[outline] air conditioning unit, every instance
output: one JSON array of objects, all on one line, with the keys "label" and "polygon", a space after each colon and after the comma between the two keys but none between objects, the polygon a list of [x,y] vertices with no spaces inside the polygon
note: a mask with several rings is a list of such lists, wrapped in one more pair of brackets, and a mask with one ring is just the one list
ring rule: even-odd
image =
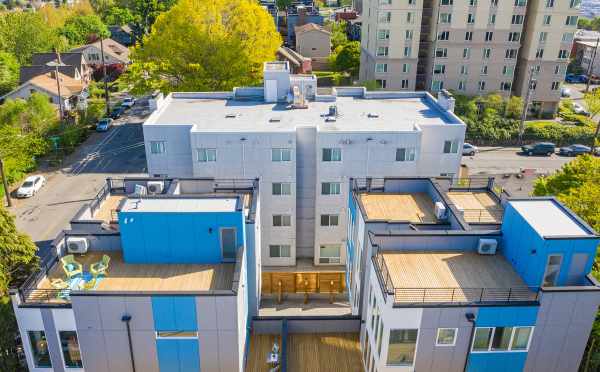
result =
[{"label": "air conditioning unit", "polygon": [[447,215],[447,210],[445,206],[442,202],[436,202],[434,208],[435,206],[434,211],[435,215],[438,220],[445,220]]},{"label": "air conditioning unit", "polygon": [[496,253],[497,247],[498,242],[494,239],[481,239],[479,240],[478,249],[478,253],[482,255],[493,255]]},{"label": "air conditioning unit", "polygon": [[89,246],[89,242],[87,238],[83,237],[68,237],[67,240],[66,245],[67,243],[67,249],[68,253],[74,253],[83,254],[87,252]]},{"label": "air conditioning unit", "polygon": [[163,190],[164,186],[164,182],[162,181],[148,181],[147,184],[147,188],[149,193],[152,194],[161,194]]},{"label": "air conditioning unit", "polygon": [[138,196],[142,196],[147,195],[147,189],[145,186],[141,185],[136,185],[135,184],[134,195]]}]

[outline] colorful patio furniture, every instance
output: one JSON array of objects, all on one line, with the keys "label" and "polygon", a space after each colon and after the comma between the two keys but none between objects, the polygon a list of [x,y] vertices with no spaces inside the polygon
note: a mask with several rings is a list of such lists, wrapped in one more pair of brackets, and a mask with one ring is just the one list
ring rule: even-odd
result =
[{"label": "colorful patio furniture", "polygon": [[98,276],[99,275],[106,275],[108,271],[110,259],[111,258],[107,255],[103,255],[102,259],[98,262],[91,265],[90,270],[91,273],[94,278]]},{"label": "colorful patio furniture", "polygon": [[65,273],[69,279],[73,278],[74,276],[81,275],[83,271],[83,266],[75,260],[73,254],[67,255],[61,258],[62,267]]}]

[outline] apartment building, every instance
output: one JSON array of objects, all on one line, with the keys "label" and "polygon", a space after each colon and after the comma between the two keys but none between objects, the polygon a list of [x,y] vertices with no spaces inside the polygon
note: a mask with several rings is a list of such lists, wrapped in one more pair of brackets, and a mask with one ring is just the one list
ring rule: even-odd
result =
[{"label": "apartment building", "polygon": [[571,45],[577,22],[580,0],[561,2],[549,0],[370,0],[363,2],[363,22],[360,79],[364,81],[375,80],[380,88],[388,89],[425,90],[436,92],[442,89],[454,90],[467,95],[481,95],[496,92],[506,96],[513,94],[525,96],[529,72],[533,67],[536,72],[536,82],[532,84],[532,110],[541,113],[554,113],[560,97],[560,84],[564,78]]},{"label": "apartment building", "polygon": [[425,92],[369,92],[362,88],[337,88],[326,94],[318,94],[315,76],[290,75],[288,62],[265,63],[264,88],[239,88],[230,93],[172,93],[146,121],[143,126],[149,175],[162,177],[259,178],[261,189],[261,221],[262,266],[295,266],[298,259],[308,260],[315,265],[345,265],[346,212],[345,201],[348,196],[348,181],[350,177],[382,177],[390,175],[449,176],[458,174],[465,131],[465,124],[452,113],[453,99],[444,91],[437,100]]},{"label": "apartment building", "polygon": [[600,303],[599,283],[589,274],[600,239],[593,230],[553,198],[511,199],[494,187],[493,180],[469,183],[455,183],[449,180],[401,179],[387,178],[370,184],[364,180],[354,180],[349,205],[350,210],[348,248],[352,258],[349,263],[350,298],[354,312],[362,318],[360,336],[365,371],[577,371]]}]

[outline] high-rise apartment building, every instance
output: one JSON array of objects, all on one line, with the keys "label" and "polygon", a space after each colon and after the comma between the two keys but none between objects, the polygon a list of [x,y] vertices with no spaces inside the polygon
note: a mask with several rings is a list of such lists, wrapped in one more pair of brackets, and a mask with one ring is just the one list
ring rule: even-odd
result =
[{"label": "high-rise apartment building", "polygon": [[360,77],[362,81],[375,80],[378,86],[385,89],[428,90],[434,92],[444,89],[454,90],[467,95],[478,95],[498,92],[506,96],[513,94],[525,96],[529,72],[534,67],[537,81],[532,83],[531,108],[545,113],[555,111],[560,97],[560,84],[565,75],[569,52],[576,26],[580,0],[561,2],[553,0],[366,0],[363,3],[363,29]]}]

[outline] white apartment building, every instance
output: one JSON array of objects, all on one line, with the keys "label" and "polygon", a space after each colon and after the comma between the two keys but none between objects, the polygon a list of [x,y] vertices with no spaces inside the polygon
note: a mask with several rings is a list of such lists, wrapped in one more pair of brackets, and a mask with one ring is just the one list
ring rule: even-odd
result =
[{"label": "white apartment building", "polygon": [[452,176],[458,173],[466,126],[453,112],[453,98],[444,91],[436,101],[428,92],[369,92],[362,88],[335,88],[328,94],[317,94],[316,76],[291,75],[287,62],[265,63],[264,88],[236,88],[232,93],[171,93],[143,125],[148,171],[151,176],[188,177],[203,177],[237,179],[259,178],[261,212],[257,219],[261,225],[261,254],[262,266],[294,266],[297,258],[311,258],[315,265],[345,265],[346,258],[348,182],[350,178],[379,178],[387,176]]}]

